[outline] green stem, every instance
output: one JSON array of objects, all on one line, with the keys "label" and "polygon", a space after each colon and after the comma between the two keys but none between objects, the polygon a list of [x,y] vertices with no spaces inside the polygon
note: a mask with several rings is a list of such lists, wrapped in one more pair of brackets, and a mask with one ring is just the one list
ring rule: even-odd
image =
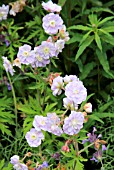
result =
[{"label": "green stem", "polygon": [[[16,124],[15,129],[16,137],[17,135],[17,127],[18,129],[17,125],[18,127],[17,116],[17,106],[16,108],[17,104],[16,97],[14,89],[10,76],[8,72],[6,72],[7,74],[8,79],[12,90],[13,99],[14,103],[14,107],[15,117],[15,124]],[[15,154],[17,151],[17,142],[15,142]]]},{"label": "green stem", "polygon": [[[72,142],[74,143],[74,145],[76,152],[76,157],[78,157],[79,153],[79,151],[78,142],[76,141]],[[76,161],[75,159],[74,164],[73,170],[75,170],[76,165]]]},{"label": "green stem", "polygon": [[95,144],[93,143],[91,143],[91,144],[82,149],[78,152],[78,155],[83,152],[88,148],[93,145]]}]

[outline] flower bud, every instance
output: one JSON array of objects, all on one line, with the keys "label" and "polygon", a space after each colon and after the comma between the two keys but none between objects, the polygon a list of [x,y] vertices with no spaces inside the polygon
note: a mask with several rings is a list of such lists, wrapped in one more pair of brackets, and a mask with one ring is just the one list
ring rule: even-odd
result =
[{"label": "flower bud", "polygon": [[87,113],[91,113],[92,111],[92,104],[91,103],[87,103],[84,105],[84,109]]}]

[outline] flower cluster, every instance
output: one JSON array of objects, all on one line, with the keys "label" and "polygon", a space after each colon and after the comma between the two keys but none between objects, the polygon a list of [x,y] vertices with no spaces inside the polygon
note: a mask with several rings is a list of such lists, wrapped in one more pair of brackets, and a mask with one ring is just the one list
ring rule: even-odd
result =
[{"label": "flower cluster", "polygon": [[[97,151],[94,153],[92,158],[90,159],[93,160],[96,162],[98,162],[98,159],[99,161],[102,157],[102,152],[107,149],[105,145],[106,143],[106,141],[102,140],[99,139],[103,136],[100,134],[97,136],[95,133],[97,130],[94,126],[93,129],[92,133],[88,133],[87,135],[88,139],[83,140],[82,144],[83,143],[84,145],[85,142],[89,142],[94,144],[94,147]],[[100,147],[102,144],[102,148]]]},{"label": "flower cluster", "polygon": [[29,132],[28,131],[25,137],[27,140],[28,144],[32,147],[36,147],[40,145],[41,144],[41,140],[45,138],[44,137],[42,131],[42,130],[45,131],[49,132],[55,135],[60,136],[64,133],[68,134],[69,135],[73,135],[79,133],[80,130],[83,126],[84,119],[84,115],[80,112],[71,111],[71,113],[68,118],[67,116],[64,120],[63,131],[60,126],[62,124],[63,124],[62,120],[55,114],[57,113],[47,113],[47,117],[40,116],[36,115],[34,118],[33,125],[34,129],[33,127]]},{"label": "flower cluster", "polygon": [[86,100],[87,95],[87,91],[82,82],[83,81],[81,81],[76,77],[78,76],[72,75],[66,75],[64,78],[60,76],[56,77],[53,81],[52,85],[51,86],[51,90],[53,91],[53,95],[60,95],[62,92],[62,90],[65,90],[65,94],[66,98],[63,99],[63,104],[65,108],[72,110],[77,110],[78,106],[78,104],[80,104],[84,101]]},{"label": "flower cluster", "polygon": [[[65,43],[65,42],[69,40],[69,34],[70,33],[66,32],[66,27],[67,26],[63,25],[63,21],[59,14],[49,13],[51,14],[47,14],[44,18],[43,16],[43,27],[46,33],[50,34],[51,36],[48,37],[47,41],[42,41],[41,45],[40,45],[36,47],[32,50],[32,47],[30,45],[26,44],[22,45],[19,49],[17,54],[17,58],[14,60],[12,65],[21,68],[21,64],[30,65],[33,67],[31,68],[44,67],[50,63],[50,59],[54,57],[58,57],[58,54],[63,50]],[[21,0],[13,3],[11,3],[12,7],[12,12],[10,9],[10,13],[11,13],[14,15],[20,8],[19,4],[21,4],[25,5],[26,0]],[[47,9],[48,5],[51,3],[51,8],[49,11],[53,12],[58,11],[60,11],[60,7],[58,5],[54,4],[50,1],[46,3],[43,2],[42,5],[45,8],[43,9]],[[12,69],[7,70],[13,75],[10,70]],[[9,66],[7,64],[7,68],[8,67],[10,68],[10,64]],[[14,10],[14,6],[15,8],[17,10]],[[6,65],[4,63],[4,68]],[[6,67],[5,69],[7,69]],[[57,35],[54,35],[55,34]]]},{"label": "flower cluster", "polygon": [[11,159],[10,163],[13,164],[13,168],[16,170],[28,170],[28,168],[25,164],[20,162],[19,157],[18,155],[15,155],[11,157]]},{"label": "flower cluster", "polygon": [[0,8],[0,21],[8,19],[7,18],[7,17],[9,10],[9,5],[6,5],[5,7],[4,3]]}]

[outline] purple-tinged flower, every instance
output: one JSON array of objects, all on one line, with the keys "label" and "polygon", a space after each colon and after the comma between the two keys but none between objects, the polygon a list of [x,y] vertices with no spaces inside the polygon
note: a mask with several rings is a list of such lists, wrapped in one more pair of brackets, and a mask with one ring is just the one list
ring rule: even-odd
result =
[{"label": "purple-tinged flower", "polygon": [[40,48],[39,53],[42,54],[43,58],[45,59],[49,59],[50,57],[54,57],[56,54],[56,50],[57,50],[54,44],[54,43],[46,41],[43,41],[40,46]]},{"label": "purple-tinged flower", "polygon": [[25,164],[21,163],[17,163],[19,164],[16,164],[12,167],[16,170],[28,170],[28,168]]},{"label": "purple-tinged flower", "polygon": [[18,59],[19,57],[20,63],[28,65],[34,62],[35,54],[33,50],[31,50],[31,46],[26,44],[22,45],[24,46],[19,47],[19,50],[17,54]]},{"label": "purple-tinged flower", "polygon": [[47,34],[55,34],[59,31],[58,30],[62,28],[63,20],[62,19],[58,14],[50,13],[51,14],[47,14],[47,15],[43,17],[43,24],[42,25],[44,29]]},{"label": "purple-tinged flower", "polygon": [[108,148],[104,145],[102,145],[102,151],[108,150],[106,149]]},{"label": "purple-tinged flower", "polygon": [[26,133],[25,137],[30,147],[37,147],[41,144],[41,140],[44,139],[44,136],[42,132],[40,131],[38,131],[34,128],[33,128],[28,132]]},{"label": "purple-tinged flower", "polygon": [[7,82],[7,87],[10,92],[11,90],[12,89],[10,84],[8,83]]},{"label": "purple-tinged flower", "polygon": [[39,46],[34,48],[35,58],[34,57],[34,62],[31,64],[33,68],[36,67],[44,67],[51,62],[50,61],[50,60],[45,58],[45,56],[42,52],[41,54],[42,46],[41,45]]},{"label": "purple-tinged flower", "polygon": [[8,19],[7,18],[7,17],[9,10],[9,5],[6,5],[5,7],[4,3],[1,8],[0,6],[0,21]]},{"label": "purple-tinged flower", "polygon": [[62,89],[64,85],[63,80],[63,78],[59,76],[57,77],[53,80],[51,87],[52,92],[53,90],[53,94],[54,96],[59,95],[62,93]]},{"label": "purple-tinged flower", "polygon": [[56,153],[52,154],[52,158],[54,158],[56,160],[60,160],[60,155],[57,151]]},{"label": "purple-tinged flower", "polygon": [[10,42],[9,41],[5,39],[6,46],[8,47],[10,44]]},{"label": "purple-tinged flower", "polygon": [[79,78],[75,75],[68,75],[70,76],[66,75],[64,78],[64,83],[67,84],[70,82],[75,81],[79,81]]},{"label": "purple-tinged flower", "polygon": [[8,72],[13,76],[15,71],[14,71],[13,67],[11,63],[7,58],[7,57],[2,56],[4,57],[2,57],[3,61],[3,65],[6,71],[7,72]]},{"label": "purple-tinged flower", "polygon": [[47,129],[46,123],[47,117],[40,116],[36,115],[34,118],[33,125],[36,130],[39,131],[43,130],[46,131]]},{"label": "purple-tinged flower", "polygon": [[57,50],[56,51],[56,56],[61,52],[62,52],[63,47],[64,49],[65,41],[63,40],[58,40],[55,42],[55,46]]},{"label": "purple-tinged flower", "polygon": [[64,132],[62,130],[59,126],[60,122],[60,118],[55,114],[57,113],[47,113],[47,131],[56,135],[59,136]]},{"label": "purple-tinged flower", "polygon": [[74,103],[79,104],[80,104],[84,101],[86,100],[87,94],[87,89],[86,89],[81,81],[73,81],[71,82],[70,82],[66,85],[65,90],[65,94],[67,97],[68,98],[74,101]]},{"label": "purple-tinged flower", "polygon": [[83,126],[84,118],[84,114],[83,116],[82,112],[71,111],[71,112],[70,116],[65,118],[63,128],[64,133],[69,134],[67,135],[71,135],[78,134],[80,130]]},{"label": "purple-tinged flower", "polygon": [[50,0],[49,1],[45,3],[44,1],[42,4],[43,7],[46,11],[51,12],[60,12],[62,10],[61,6],[58,5],[54,3]]},{"label": "purple-tinged flower", "polygon": [[66,109],[73,110],[77,110],[78,109],[78,105],[74,103],[71,99],[67,98],[63,98],[63,105]]},{"label": "purple-tinged flower", "polygon": [[42,170],[46,168],[48,168],[49,165],[48,164],[45,160],[42,164],[43,165],[41,165],[37,168],[34,169],[36,170]]},{"label": "purple-tinged flower", "polygon": [[102,159],[102,150],[98,150],[98,151],[94,153],[92,158],[89,160],[94,160],[95,162],[99,162],[97,161]]},{"label": "purple-tinged flower", "polygon": [[17,155],[15,155],[11,157],[10,160],[11,160],[10,163],[14,165],[19,163],[19,156]]}]

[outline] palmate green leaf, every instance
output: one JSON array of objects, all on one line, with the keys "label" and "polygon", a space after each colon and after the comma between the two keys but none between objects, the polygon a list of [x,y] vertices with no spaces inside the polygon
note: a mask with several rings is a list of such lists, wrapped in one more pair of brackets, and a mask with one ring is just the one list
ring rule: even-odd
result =
[{"label": "palmate green leaf", "polygon": [[111,75],[111,78],[114,78],[114,76],[110,71],[109,62],[108,64],[107,56],[105,52],[101,52],[101,51],[97,49],[96,52],[98,58],[100,63],[101,64],[103,68],[106,72],[107,73],[108,73],[110,77]]},{"label": "palmate green leaf", "polygon": [[86,26],[80,25],[76,25],[69,27],[68,30],[74,29],[86,31],[90,31],[91,29],[91,28]]},{"label": "palmate green leaf", "polygon": [[96,31],[95,34],[95,40],[98,47],[102,52],[102,47],[100,38],[98,34],[97,33]]},{"label": "palmate green leaf", "polygon": [[77,158],[75,170],[83,170],[84,166]]},{"label": "palmate green leaf", "polygon": [[98,26],[100,26],[110,20],[114,19],[114,16],[110,17],[107,17],[102,20],[98,23]]},{"label": "palmate green leaf", "polygon": [[76,55],[75,59],[76,61],[79,57],[87,47],[91,44],[94,39],[94,36],[89,36],[81,45],[78,50]]},{"label": "palmate green leaf", "polygon": [[91,71],[92,69],[93,71],[93,69],[96,65],[96,63],[94,62],[92,62],[87,64],[83,67],[83,71],[79,77],[80,77],[80,80],[82,80],[86,78]]},{"label": "palmate green leaf", "polygon": [[33,119],[35,118],[27,117],[26,117],[23,124],[23,129],[24,135],[31,129],[33,124]]},{"label": "palmate green leaf", "polygon": [[0,122],[0,131],[4,134],[2,135],[6,134],[10,136],[12,136],[11,131],[7,128],[9,127],[4,124]]}]

